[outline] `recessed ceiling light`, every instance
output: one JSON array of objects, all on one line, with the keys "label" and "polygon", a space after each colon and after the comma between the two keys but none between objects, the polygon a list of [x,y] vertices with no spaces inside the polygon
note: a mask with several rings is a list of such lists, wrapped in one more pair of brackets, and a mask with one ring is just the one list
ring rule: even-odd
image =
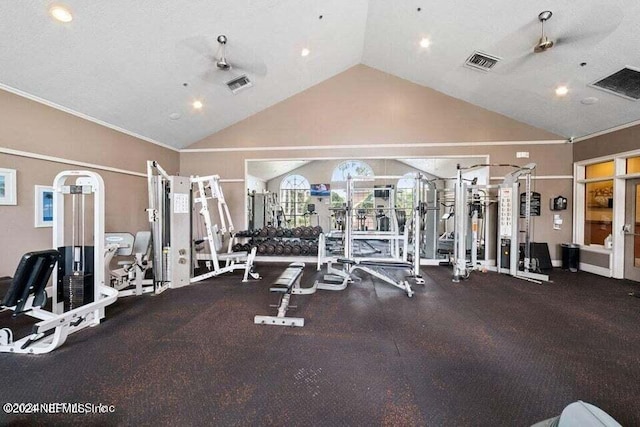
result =
[{"label": "recessed ceiling light", "polygon": [[561,85],[563,86],[558,86],[555,90],[556,95],[561,97],[567,95],[569,91],[567,87],[568,86]]},{"label": "recessed ceiling light", "polygon": [[424,48],[428,48],[430,46],[431,42],[428,38],[422,38],[420,41],[420,46]]},{"label": "recessed ceiling light", "polygon": [[307,48],[303,48],[301,51],[301,56],[304,57],[308,56],[310,54],[310,50]]},{"label": "recessed ceiling light", "polygon": [[70,11],[66,8],[62,6],[58,5],[51,7],[49,11],[52,17],[57,20],[61,22],[67,23],[72,21],[73,17]]},{"label": "recessed ceiling light", "polygon": [[193,108],[197,110],[201,110],[203,107],[203,103],[201,101],[197,100],[195,100],[192,104]]},{"label": "recessed ceiling light", "polygon": [[181,114],[176,112],[169,114],[169,118],[172,120],[179,120],[181,118]]}]

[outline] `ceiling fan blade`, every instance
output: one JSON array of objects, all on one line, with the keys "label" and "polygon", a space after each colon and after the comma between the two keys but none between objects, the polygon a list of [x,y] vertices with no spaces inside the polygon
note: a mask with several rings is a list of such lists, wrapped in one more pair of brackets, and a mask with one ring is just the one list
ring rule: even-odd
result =
[{"label": "ceiling fan blade", "polygon": [[202,56],[208,57],[213,57],[213,53],[216,52],[216,42],[215,44],[205,36],[193,36],[180,41],[180,44],[184,46],[196,54]]},{"label": "ceiling fan blade", "polygon": [[256,76],[262,77],[266,76],[267,72],[267,67],[265,63],[261,61],[251,62],[239,62],[234,60],[232,63],[233,68],[238,71],[243,71],[252,74]]},{"label": "ceiling fan blade", "polygon": [[501,64],[498,64],[495,69],[495,72],[501,74],[507,74],[512,72],[518,69],[518,68],[525,67],[529,62],[533,60],[536,54],[532,48],[528,53],[507,61]]},{"label": "ceiling fan blade", "polygon": [[570,45],[577,48],[594,46],[606,38],[617,29],[622,22],[624,15],[623,10],[617,5],[608,3],[604,3],[600,6],[594,6],[581,12],[579,16],[571,17],[571,25],[563,31],[561,23],[557,32],[550,29],[549,34],[551,38],[555,40],[558,46],[566,45]]}]

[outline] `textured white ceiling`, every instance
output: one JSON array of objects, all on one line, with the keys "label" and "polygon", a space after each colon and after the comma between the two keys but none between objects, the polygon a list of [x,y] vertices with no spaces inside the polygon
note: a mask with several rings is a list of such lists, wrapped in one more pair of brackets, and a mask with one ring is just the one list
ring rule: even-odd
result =
[{"label": "textured white ceiling", "polygon": [[[580,136],[640,119],[640,104],[586,86],[626,65],[640,67],[640,33],[636,29],[640,16],[640,3],[636,0],[544,0],[536,2],[505,0],[392,1],[386,0],[207,0],[65,1],[75,16],[70,24],[55,23],[48,15],[49,0],[0,0],[0,84],[148,138],[180,149],[353,66],[362,63],[563,136]],[[212,71],[217,35],[228,35],[228,60],[250,65],[247,73],[254,82],[254,87],[234,95],[222,84],[226,77]],[[539,37],[538,12],[549,8],[555,13],[545,29],[551,38],[564,37],[553,50],[541,54],[526,56]],[[476,49],[505,58],[487,74],[463,67],[463,61]],[[559,82],[569,86],[570,92],[566,98],[556,98],[552,92]],[[601,102],[589,106],[579,103],[586,96],[597,96]],[[195,113],[190,104],[195,99],[202,99],[206,108]],[[424,35],[432,40],[431,48],[421,49],[417,44]],[[312,50],[306,59],[299,55],[304,46]],[[180,120],[170,120],[171,113],[179,113]]]},{"label": "textured white ceiling", "polygon": [[289,160],[277,161],[251,161],[247,163],[247,173],[257,178],[267,181],[290,172],[311,162],[307,160]]},{"label": "textured white ceiling", "polygon": [[[93,1],[67,0],[63,2],[73,11],[74,21],[64,24],[53,21],[47,13],[51,1],[31,0],[0,0],[0,83],[159,142],[176,147],[184,147],[349,68],[361,61],[367,13],[367,0],[189,0],[123,0]],[[212,62],[201,49],[210,47],[212,57],[217,49],[216,36],[224,33],[229,37],[227,58],[233,64],[235,58],[259,64],[259,72],[266,66],[266,76],[248,74],[255,86],[234,96],[223,83],[225,78],[211,78]],[[206,106],[201,112],[194,112],[190,102],[201,98]],[[303,59],[300,54],[302,47],[308,47],[312,53]],[[180,113],[180,120],[169,119],[171,113]]]},{"label": "textured white ceiling", "polygon": [[[640,119],[640,104],[587,86],[591,83],[628,65],[640,67],[640,33],[637,28],[640,17],[640,3],[636,0],[546,0],[531,2],[507,0],[465,0],[394,2],[386,0],[370,0],[363,58],[365,64],[532,125],[566,137],[582,136]],[[467,68],[463,64],[475,49],[504,59],[488,73]],[[539,12],[550,9],[554,14],[544,27],[549,38],[560,40],[552,50],[538,54],[530,54],[540,35]],[[570,91],[564,98],[555,97],[554,89],[561,84],[567,85]],[[600,100],[596,105],[583,105],[579,101],[592,95]],[[419,40],[427,36],[433,44],[427,49],[419,48]]]}]

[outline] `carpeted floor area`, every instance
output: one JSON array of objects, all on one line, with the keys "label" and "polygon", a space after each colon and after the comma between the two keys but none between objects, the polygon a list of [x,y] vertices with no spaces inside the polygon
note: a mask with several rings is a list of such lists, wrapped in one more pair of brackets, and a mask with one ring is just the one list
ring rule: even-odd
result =
[{"label": "carpeted floor area", "polygon": [[[586,273],[571,273],[554,270],[551,284],[538,285],[492,273],[474,273],[468,281],[452,284],[448,267],[424,267],[426,285],[415,287],[416,295],[410,299],[401,290],[373,281],[365,275],[343,292],[320,291],[310,296],[293,296],[291,315],[306,318],[304,329],[253,325],[254,314],[274,314],[278,297],[267,289],[285,266],[261,266],[262,281],[242,285],[238,275],[215,279],[155,296],[121,299],[107,309],[108,318],[100,326],[71,336],[65,345],[49,355],[35,356],[0,354],[0,402],[83,402],[114,405],[115,413],[88,415],[8,415],[0,411],[0,424],[163,425],[338,425],[525,426],[559,414],[564,406],[578,399],[598,405],[624,425],[640,425],[640,411],[637,404],[640,393],[640,299],[627,295],[640,292],[640,284],[603,278]],[[0,326],[21,325],[6,313],[0,313]],[[312,284],[317,272],[307,266],[302,286]]]}]

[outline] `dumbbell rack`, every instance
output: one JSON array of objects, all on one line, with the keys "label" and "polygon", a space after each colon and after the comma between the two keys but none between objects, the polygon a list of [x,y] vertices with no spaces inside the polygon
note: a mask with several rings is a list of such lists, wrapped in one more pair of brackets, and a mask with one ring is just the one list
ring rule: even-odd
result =
[{"label": "dumbbell rack", "polygon": [[235,244],[232,249],[235,251],[250,251],[253,247],[257,248],[257,255],[260,257],[297,257],[306,256],[315,257],[318,253],[318,239],[323,230],[320,226],[313,227],[298,227],[290,229],[271,227],[265,227],[261,229],[242,231],[236,234],[236,237],[244,242]]}]

